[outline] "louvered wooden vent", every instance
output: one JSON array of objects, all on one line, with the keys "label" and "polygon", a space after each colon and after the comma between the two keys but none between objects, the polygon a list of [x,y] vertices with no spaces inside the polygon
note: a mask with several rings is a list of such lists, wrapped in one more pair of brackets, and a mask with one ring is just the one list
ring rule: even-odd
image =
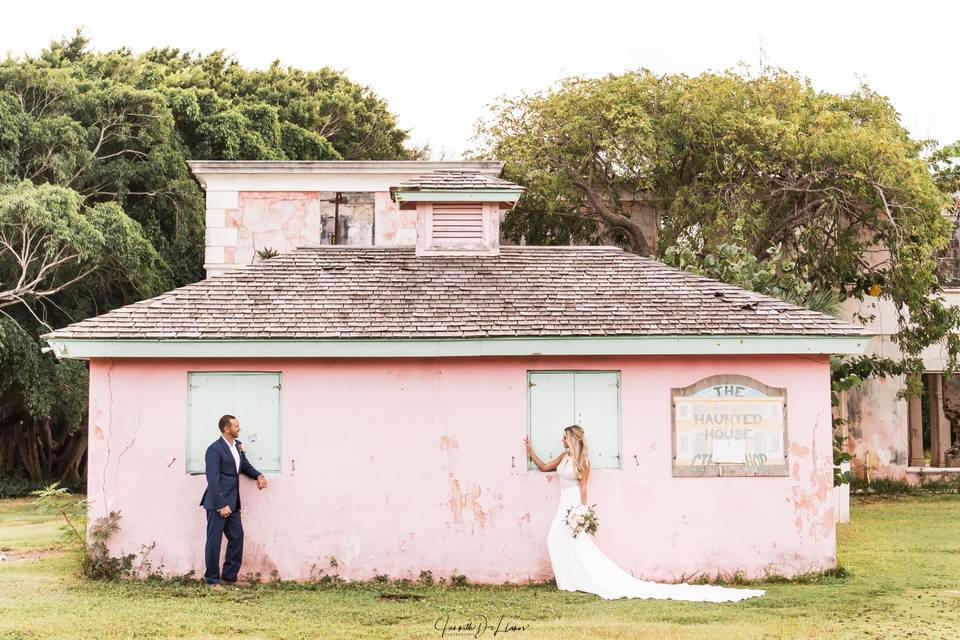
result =
[{"label": "louvered wooden vent", "polygon": [[432,235],[434,242],[444,244],[479,243],[483,242],[483,203],[433,203],[432,218]]}]

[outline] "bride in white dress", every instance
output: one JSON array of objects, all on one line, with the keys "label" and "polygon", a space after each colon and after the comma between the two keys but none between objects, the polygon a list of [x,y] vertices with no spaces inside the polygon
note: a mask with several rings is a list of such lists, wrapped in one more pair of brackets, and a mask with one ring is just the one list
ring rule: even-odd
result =
[{"label": "bride in white dress", "polygon": [[732,588],[711,585],[673,584],[640,580],[619,567],[599,549],[591,535],[583,532],[575,538],[565,522],[568,508],[580,504],[587,505],[587,483],[590,471],[587,445],[582,427],[574,425],[564,428],[563,441],[565,452],[546,464],[537,457],[528,439],[523,439],[529,455],[541,471],[557,471],[560,487],[560,501],[547,536],[547,547],[557,586],[561,590],[593,593],[605,599],[632,598],[717,602],[737,601],[765,594],[764,590]]}]

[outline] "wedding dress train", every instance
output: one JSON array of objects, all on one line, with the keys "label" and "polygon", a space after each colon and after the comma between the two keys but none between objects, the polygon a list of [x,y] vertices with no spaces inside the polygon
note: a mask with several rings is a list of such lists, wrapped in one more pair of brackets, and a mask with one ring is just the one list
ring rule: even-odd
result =
[{"label": "wedding dress train", "polygon": [[549,530],[547,541],[548,552],[558,588],[567,591],[581,591],[595,594],[605,599],[632,598],[717,602],[737,601],[765,594],[765,590],[731,588],[711,585],[671,584],[640,580],[619,567],[602,552],[588,533],[582,533],[574,537],[565,522],[567,508],[580,503],[580,492],[573,461],[566,455],[556,470],[561,490],[558,508]]}]

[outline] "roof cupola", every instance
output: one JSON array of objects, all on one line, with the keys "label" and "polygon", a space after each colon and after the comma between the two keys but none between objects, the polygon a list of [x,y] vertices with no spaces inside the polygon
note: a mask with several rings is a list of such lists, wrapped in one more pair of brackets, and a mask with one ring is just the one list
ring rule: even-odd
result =
[{"label": "roof cupola", "polygon": [[391,187],[391,198],[403,209],[415,209],[417,213],[417,235],[416,252],[417,256],[442,255],[499,255],[499,232],[501,213],[512,208],[524,191],[523,187],[509,181],[483,174],[463,171],[436,171]]}]

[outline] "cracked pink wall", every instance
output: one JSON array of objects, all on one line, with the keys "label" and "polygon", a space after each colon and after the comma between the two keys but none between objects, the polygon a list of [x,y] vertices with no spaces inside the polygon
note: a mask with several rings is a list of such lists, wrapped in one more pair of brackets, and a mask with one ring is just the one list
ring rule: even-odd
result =
[{"label": "cracked pink wall", "polygon": [[255,260],[256,251],[269,247],[282,253],[306,244],[321,244],[323,225],[320,199],[331,196],[318,192],[240,192],[239,197],[239,208],[235,211],[227,211],[226,226],[238,228],[238,245],[233,256],[225,256],[225,264],[249,264]]},{"label": "cracked pink wall", "polygon": [[[282,253],[306,245],[331,244],[334,233],[335,207],[331,201],[336,192],[318,191],[241,191],[208,193],[205,238],[205,265],[208,275],[214,275],[238,266],[250,264],[258,260],[257,251],[268,247]],[[347,201],[339,206],[339,244],[358,246],[381,245],[416,245],[416,211],[400,211],[387,192],[342,192]]]},{"label": "cracked pink wall", "polygon": [[375,197],[376,225],[374,242],[378,245],[390,245],[411,246],[416,244],[417,235],[417,209],[407,210],[400,210],[396,202],[391,200],[389,193],[385,192],[376,192]]},{"label": "cracked pink wall", "polygon": [[[560,492],[554,474],[527,470],[522,442],[527,424],[526,372],[530,369],[621,369],[623,470],[597,469],[591,476],[589,501],[598,503],[601,525],[596,541],[613,559],[637,576],[672,581],[692,574],[743,571],[748,577],[826,569],[836,564],[828,362],[825,357],[757,356],[679,357],[557,357],[425,359],[170,360],[91,360],[89,491],[91,521],[111,510],[122,510],[121,530],[110,545],[113,553],[139,553],[143,545],[157,544],[148,559],[167,574],[203,573],[204,516],[198,505],[206,480],[185,474],[187,371],[281,370],[283,472],[270,477],[270,488],[261,493],[245,478],[241,480],[246,537],[243,573],[278,571],[283,578],[310,579],[334,572],[348,579],[368,579],[377,574],[416,579],[424,569],[438,577],[462,574],[477,582],[544,580],[552,577],[544,539]],[[788,391],[789,477],[672,478],[671,474],[670,390],[718,373],[746,375]],[[211,424],[210,442],[220,434]]]},{"label": "cracked pink wall", "polygon": [[[269,248],[283,253],[302,246],[333,243],[335,211],[332,201],[335,191],[221,191],[207,193],[204,265],[207,275],[215,275],[259,261],[257,251]],[[337,244],[357,246],[415,246],[417,242],[417,213],[415,209],[401,210],[386,191],[366,192],[341,192],[348,199],[339,209],[339,236]]]}]

